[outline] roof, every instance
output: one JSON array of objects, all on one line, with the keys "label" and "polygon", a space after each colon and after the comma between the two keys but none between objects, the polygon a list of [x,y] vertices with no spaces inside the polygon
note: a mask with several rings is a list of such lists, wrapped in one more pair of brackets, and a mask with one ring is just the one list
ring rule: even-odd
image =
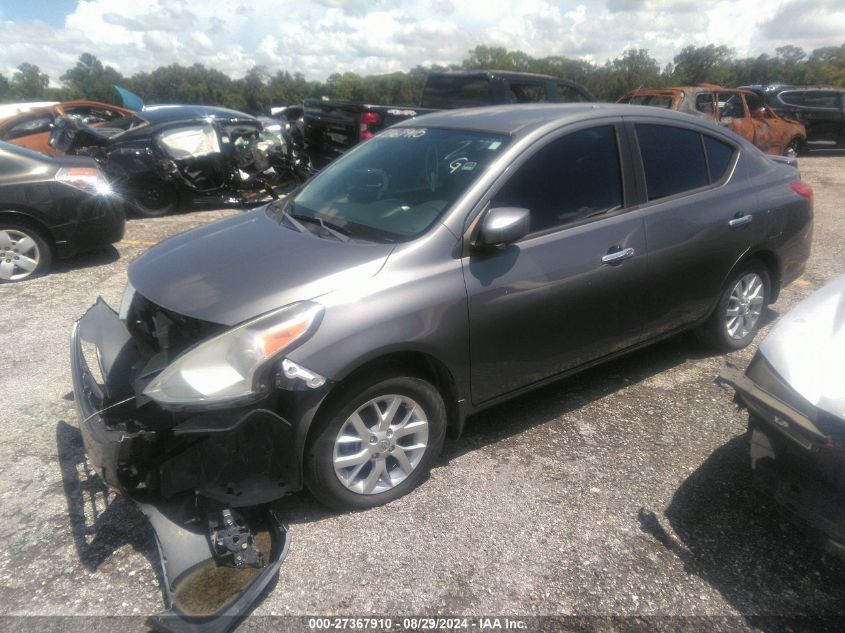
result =
[{"label": "roof", "polygon": [[254,117],[245,113],[225,108],[200,105],[155,105],[146,107],[138,115],[152,124],[178,120],[208,118],[208,117],[232,120],[257,121]]},{"label": "roof", "polygon": [[703,92],[711,92],[715,91],[730,92],[743,91],[748,92],[748,88],[727,88],[719,85],[703,83],[693,86],[675,86],[652,88],[640,88],[627,91],[624,96],[648,95],[659,94],[677,94],[681,93],[690,94],[697,94]]},{"label": "roof", "polygon": [[517,104],[448,110],[443,110],[401,122],[396,127],[428,127],[449,128],[511,135],[526,134],[553,122],[565,123],[605,116],[644,115],[654,118],[658,117],[689,122],[688,115],[669,110],[664,110],[646,106],[636,106],[625,104],[599,103],[580,103],[554,104],[545,103],[541,104]]},{"label": "roof", "polygon": [[529,77],[545,79],[552,79],[556,80],[560,78],[545,74],[518,71],[498,70],[474,69],[463,69],[459,70],[433,71],[429,76],[484,76],[488,77],[493,76],[499,76],[509,78],[522,78]]}]

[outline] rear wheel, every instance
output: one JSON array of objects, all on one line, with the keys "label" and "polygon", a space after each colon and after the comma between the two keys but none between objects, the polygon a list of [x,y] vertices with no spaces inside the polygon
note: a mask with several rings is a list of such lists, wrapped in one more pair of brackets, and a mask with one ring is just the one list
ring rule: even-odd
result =
[{"label": "rear wheel", "polygon": [[306,484],[317,499],[330,507],[349,509],[362,509],[381,505],[408,493],[422,481],[442,448],[446,425],[445,405],[438,391],[427,381],[411,376],[383,377],[357,381],[344,388],[341,396],[324,412],[316,423],[315,436],[306,454],[305,467]]},{"label": "rear wheel", "polygon": [[0,222],[0,283],[16,282],[43,274],[49,269],[52,259],[52,251],[49,244],[39,231],[25,224]]},{"label": "rear wheel", "polygon": [[700,336],[709,344],[722,351],[731,351],[743,348],[750,344],[762,324],[762,318],[767,308],[771,291],[769,275],[764,266],[758,262],[750,262],[733,275],[723,290],[716,308],[707,321],[699,330]]},{"label": "rear wheel", "polygon": [[175,207],[176,199],[176,193],[172,186],[156,178],[144,178],[133,182],[129,188],[129,202],[132,206],[133,211],[138,215],[144,217],[160,217],[166,215]]}]

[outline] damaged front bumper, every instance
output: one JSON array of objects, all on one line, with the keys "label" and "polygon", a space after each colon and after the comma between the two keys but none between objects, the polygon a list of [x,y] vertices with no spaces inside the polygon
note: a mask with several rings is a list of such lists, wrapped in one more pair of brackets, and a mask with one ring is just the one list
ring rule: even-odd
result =
[{"label": "damaged front bumper", "polygon": [[793,513],[822,537],[824,547],[832,553],[845,557],[845,439],[841,422],[812,405],[790,388],[777,374],[759,352],[745,373],[731,367],[723,368],[716,383],[735,389],[734,402],[749,411],[750,457],[755,487]]},{"label": "damaged front bumper", "polygon": [[238,408],[202,411],[168,411],[140,395],[145,375],[156,362],[142,352],[123,321],[101,298],[73,327],[71,339],[71,362],[74,393],[85,450],[92,467],[105,482],[133,500],[152,523],[161,557],[167,610],[151,618],[151,627],[169,631],[224,631],[236,625],[277,574],[290,546],[286,529],[266,504],[301,487],[301,473],[293,426],[279,414],[273,397]]}]

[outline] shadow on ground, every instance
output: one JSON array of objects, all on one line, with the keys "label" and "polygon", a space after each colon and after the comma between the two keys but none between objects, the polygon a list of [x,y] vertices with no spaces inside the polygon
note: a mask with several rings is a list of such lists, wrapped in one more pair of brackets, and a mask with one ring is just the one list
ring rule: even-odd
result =
[{"label": "shadow on ground", "polygon": [[62,273],[105,265],[119,260],[120,254],[114,246],[107,246],[95,250],[83,253],[71,259],[54,261],[50,272],[53,274]]},{"label": "shadow on ground", "polygon": [[[436,465],[443,466],[464,454],[501,441],[524,432],[535,426],[556,418],[683,363],[690,359],[704,358],[718,354],[689,332],[655,344],[513,399],[475,414],[467,420],[462,437],[456,440],[447,439],[442,456]],[[313,522],[339,514],[322,506],[306,491],[285,498],[278,503],[278,511],[285,521],[292,524]],[[775,319],[779,315],[770,311],[768,319]]]},{"label": "shadow on ground", "polygon": [[763,631],[842,630],[845,623],[845,562],[823,553],[787,513],[752,488],[747,439],[740,435],[718,449],[677,489],[665,514],[677,539],[666,530],[655,513],[642,508],[638,516],[642,531],[650,534],[683,562],[688,573],[697,575],[722,594],[726,601],[747,618],[749,624]]},{"label": "shadow on ground", "polygon": [[155,547],[154,534],[146,519],[131,501],[109,489],[95,473],[86,458],[80,430],[64,421],[59,421],[56,431],[56,439],[64,492],[67,500],[69,520],[75,546],[80,560],[88,571],[104,570],[102,566],[111,564],[107,560],[118,549],[127,543],[146,556],[160,580],[162,576],[159,558]]}]

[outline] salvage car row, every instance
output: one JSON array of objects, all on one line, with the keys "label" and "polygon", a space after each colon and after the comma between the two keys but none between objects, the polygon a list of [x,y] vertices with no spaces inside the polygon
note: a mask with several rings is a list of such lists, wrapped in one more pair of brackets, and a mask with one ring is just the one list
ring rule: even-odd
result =
[{"label": "salvage car row", "polygon": [[[565,102],[590,102],[596,99],[575,82],[537,74],[496,71],[450,71],[430,74],[423,89],[422,108],[368,105],[307,99],[303,108],[293,106],[277,113],[280,119],[259,119],[233,110],[204,106],[147,106],[137,110],[84,100],[35,107],[0,121],[0,142],[5,141],[51,155],[79,155],[93,158],[96,163],[78,161],[79,168],[99,167],[123,209],[149,218],[163,215],[177,208],[229,205],[254,206],[287,193],[356,144],[397,123],[435,110],[508,103]],[[728,89],[706,83],[695,87],[633,90],[619,102],[664,107],[707,118],[744,137],[768,154],[796,155],[808,147],[837,147],[845,145],[845,91],[777,86]],[[56,216],[50,209],[57,202],[44,196],[24,202],[21,188],[32,184],[35,172],[28,172],[25,183],[14,176],[35,159],[4,144],[4,193],[0,198],[0,230],[5,231],[4,243],[40,244],[11,269],[8,261],[0,281],[19,281],[48,270],[50,260],[76,253],[61,233],[84,231],[88,218],[82,210],[75,226],[68,223],[69,208]],[[40,174],[41,191],[49,191],[53,169],[48,166]],[[76,240],[77,244],[101,246],[121,236],[113,232],[100,241]],[[810,133],[799,120],[781,118],[774,110],[802,119]],[[99,205],[108,207],[101,194]]]}]

